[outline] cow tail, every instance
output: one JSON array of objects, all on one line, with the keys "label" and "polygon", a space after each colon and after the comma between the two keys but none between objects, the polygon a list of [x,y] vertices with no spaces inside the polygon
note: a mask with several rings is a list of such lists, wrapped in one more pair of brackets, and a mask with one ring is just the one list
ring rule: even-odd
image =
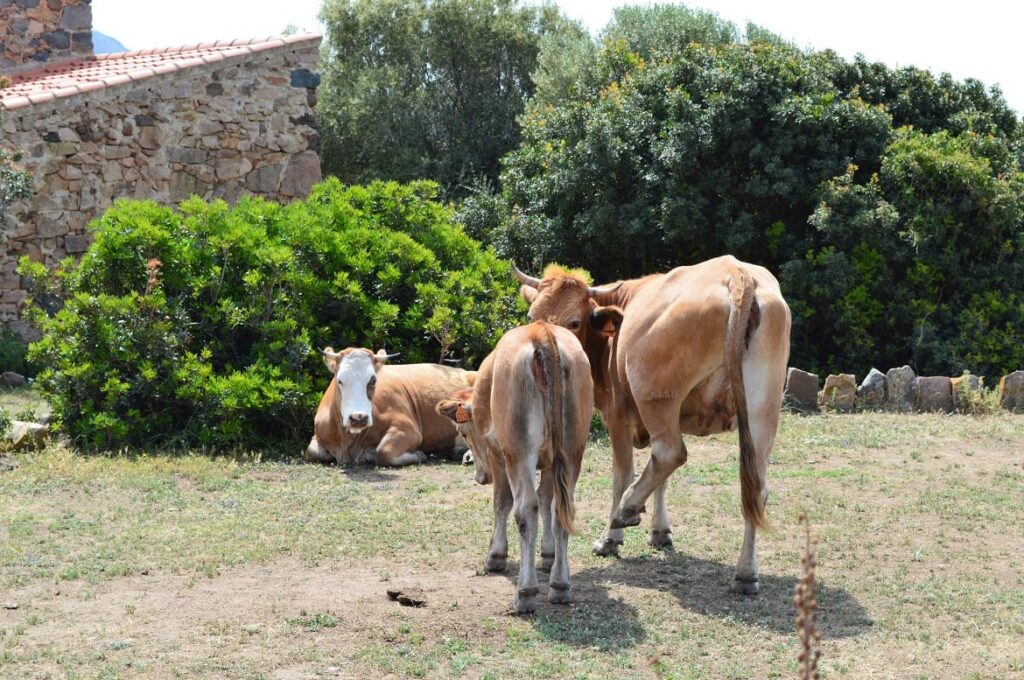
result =
[{"label": "cow tail", "polygon": [[742,361],[751,334],[759,322],[759,310],[754,294],[755,284],[749,273],[739,269],[728,282],[731,303],[726,338],[726,360],[728,376],[735,404],[740,450],[740,473],[743,517],[757,528],[768,529],[763,496],[764,482],[758,469],[756,448],[751,434],[747,402],[743,378]]},{"label": "cow tail", "polygon": [[575,514],[574,497],[569,482],[569,468],[564,447],[564,384],[560,352],[553,333],[547,325],[543,324],[545,343],[534,340],[534,362],[543,373],[547,389],[544,400],[546,422],[552,453],[552,469],[554,480],[555,513],[559,524],[567,534],[575,534],[574,521]]}]

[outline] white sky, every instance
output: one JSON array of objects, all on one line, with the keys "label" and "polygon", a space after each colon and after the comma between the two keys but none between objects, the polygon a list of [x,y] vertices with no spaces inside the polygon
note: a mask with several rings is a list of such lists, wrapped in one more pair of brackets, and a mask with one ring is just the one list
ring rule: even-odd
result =
[{"label": "white sky", "polygon": [[[1022,57],[1020,32],[1024,22],[1024,4],[1008,0],[975,0],[968,2],[905,0],[859,0],[853,3],[830,0],[692,0],[688,5],[708,9],[744,27],[748,19],[804,47],[831,48],[848,59],[861,52],[869,59],[895,66],[912,65],[950,74],[959,79],[974,77],[989,85],[998,84],[1012,107],[1024,113],[1024,65]],[[309,31],[321,32],[316,16],[323,0],[177,0],[173,2],[146,0],[93,0],[94,28],[118,39],[130,49],[175,45],[226,38],[257,37],[277,34],[290,24]],[[649,4],[641,0],[558,0],[557,4],[596,33],[607,23],[614,7],[624,4]]]}]

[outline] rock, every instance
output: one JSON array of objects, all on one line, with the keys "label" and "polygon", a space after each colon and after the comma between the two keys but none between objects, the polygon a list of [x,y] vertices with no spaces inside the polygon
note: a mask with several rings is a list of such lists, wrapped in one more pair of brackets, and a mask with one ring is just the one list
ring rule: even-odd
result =
[{"label": "rock", "polygon": [[19,604],[15,602],[8,601],[3,604],[3,608],[6,610],[16,610],[19,608]]},{"label": "rock", "polygon": [[235,179],[246,175],[252,168],[252,162],[247,158],[225,158],[217,161],[215,165],[216,178],[221,181]]},{"label": "rock", "polygon": [[311,151],[307,151],[291,157],[280,186],[280,193],[287,197],[303,197],[307,195],[311,187],[322,179],[320,164],[320,160],[316,153]]},{"label": "rock", "polygon": [[277,193],[283,167],[279,164],[273,164],[264,166],[252,171],[246,177],[246,185],[249,190],[258,193],[270,194]]},{"label": "rock", "polygon": [[818,407],[819,377],[815,374],[803,371],[797,368],[790,367],[787,372],[787,376],[784,394],[784,398],[787,403],[801,409],[817,411]]},{"label": "rock", "polygon": [[72,5],[65,6],[61,18],[59,27],[66,30],[77,31],[91,29],[92,23],[92,10],[89,5],[85,4],[76,6]]},{"label": "rock", "polygon": [[826,377],[824,387],[818,397],[819,405],[824,408],[840,412],[847,412],[852,410],[855,404],[857,387],[854,374],[832,374]]},{"label": "rock", "polygon": [[201,149],[181,147],[171,147],[166,150],[166,155],[167,161],[171,163],[194,164],[204,163],[207,159],[207,152]]},{"label": "rock", "polygon": [[917,397],[917,378],[914,372],[910,367],[906,366],[890,369],[886,374],[886,404],[890,409],[902,412],[909,412],[913,410]]},{"label": "rock", "polygon": [[291,70],[290,77],[290,83],[292,87],[307,88],[318,88],[321,79],[320,75],[305,68]]},{"label": "rock", "polygon": [[967,412],[972,410],[972,402],[978,398],[974,395],[980,395],[984,389],[983,379],[979,376],[974,375],[969,372],[965,372],[964,374],[958,377],[951,378],[951,388],[954,402],[954,406],[958,411]]},{"label": "rock", "polygon": [[0,376],[0,384],[9,387],[17,387],[23,385],[26,381],[25,377],[15,372],[5,371]]},{"label": "rock", "polygon": [[917,410],[924,412],[953,412],[954,406],[951,381],[949,377],[940,376],[922,377],[917,378],[918,393],[917,398]]},{"label": "rock", "polygon": [[18,463],[12,459],[6,456],[0,456],[0,472],[12,471],[18,467]]},{"label": "rock", "polygon": [[85,252],[91,243],[91,236],[86,234],[68,234],[65,238],[65,251],[71,254],[76,254]]},{"label": "rock", "polygon": [[10,433],[8,437],[12,449],[17,451],[37,449],[45,446],[48,440],[48,427],[42,424],[20,421],[13,421]]},{"label": "rock", "polygon": [[886,376],[873,367],[856,390],[856,402],[859,407],[864,408],[879,408],[884,404],[886,393]]},{"label": "rock", "polygon": [[1000,395],[1000,404],[1003,409],[1014,411],[1024,411],[1024,371],[1019,370],[1003,377],[1000,381],[998,390]]}]

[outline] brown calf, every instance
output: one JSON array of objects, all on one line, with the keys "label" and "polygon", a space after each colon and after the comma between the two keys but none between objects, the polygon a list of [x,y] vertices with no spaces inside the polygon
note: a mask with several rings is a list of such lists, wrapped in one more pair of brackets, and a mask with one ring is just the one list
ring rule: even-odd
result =
[{"label": "brown calf", "polygon": [[[538,592],[534,552],[536,543],[538,510],[545,526],[541,549],[545,567],[550,560],[549,603],[570,603],[572,599],[567,553],[568,535],[574,531],[574,490],[580,471],[592,412],[593,390],[588,359],[574,336],[564,329],[541,322],[509,330],[482,364],[470,400],[465,393],[437,404],[437,410],[460,425],[472,447],[477,482],[493,480],[495,525],[485,566],[489,571],[504,571],[507,552],[507,517],[512,509],[520,535],[521,560],[514,606],[521,614],[534,611]],[[534,488],[537,470],[542,471],[538,490]]]}]

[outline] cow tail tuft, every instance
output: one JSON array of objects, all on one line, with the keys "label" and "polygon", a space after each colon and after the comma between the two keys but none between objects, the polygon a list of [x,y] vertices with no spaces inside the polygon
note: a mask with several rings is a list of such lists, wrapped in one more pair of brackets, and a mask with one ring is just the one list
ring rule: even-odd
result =
[{"label": "cow tail tuft", "polygon": [[751,319],[751,310],[757,303],[754,296],[755,284],[749,273],[739,269],[730,279],[728,284],[731,301],[726,338],[726,361],[729,380],[735,404],[740,448],[740,479],[743,517],[757,528],[765,530],[769,527],[765,513],[763,492],[764,486],[757,464],[757,454],[750,428],[742,367],[743,356],[746,350],[751,331],[750,325],[757,320]]},{"label": "cow tail tuft", "polygon": [[548,390],[544,396],[545,414],[552,453],[552,469],[554,480],[555,512],[559,524],[567,534],[575,534],[574,519],[575,515],[574,498],[568,479],[569,469],[564,448],[564,384],[560,352],[555,338],[547,324],[542,324],[546,341],[543,345],[535,341],[534,359],[540,359],[541,367],[545,376]]}]

